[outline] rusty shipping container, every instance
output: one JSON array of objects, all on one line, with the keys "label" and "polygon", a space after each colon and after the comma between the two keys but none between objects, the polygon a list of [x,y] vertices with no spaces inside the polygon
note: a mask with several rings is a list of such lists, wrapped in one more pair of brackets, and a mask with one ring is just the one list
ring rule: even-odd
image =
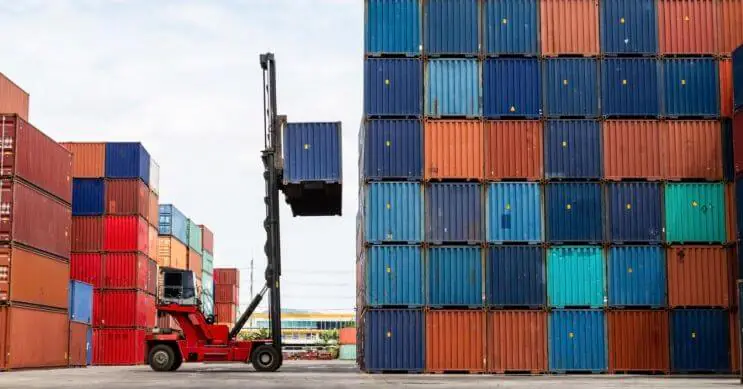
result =
[{"label": "rusty shipping container", "polygon": [[144,182],[138,179],[110,179],[105,181],[106,213],[110,215],[139,215],[145,218],[149,217],[150,190]]},{"label": "rusty shipping container", "polygon": [[22,89],[5,75],[0,72],[0,113],[18,114],[23,120],[28,120],[29,114],[29,94]]},{"label": "rusty shipping container", "polygon": [[159,199],[158,195],[154,191],[150,191],[149,195],[149,199],[148,214],[147,218],[151,226],[159,227]]},{"label": "rusty shipping container", "polygon": [[658,12],[659,46],[661,54],[717,54],[719,28],[716,0],[658,0]]},{"label": "rusty shipping container", "polygon": [[72,252],[100,252],[103,248],[103,235],[104,221],[103,217],[97,216],[72,216],[71,245]]},{"label": "rusty shipping container", "polygon": [[599,5],[597,0],[540,0],[540,28],[542,48],[542,54],[548,56],[563,54],[594,55],[599,55]]},{"label": "rusty shipping container", "polygon": [[72,176],[76,178],[101,178],[105,177],[105,143],[88,143],[67,142],[60,144],[72,153]]},{"label": "rusty shipping container", "polygon": [[158,247],[157,262],[159,266],[166,267],[170,267],[180,269],[187,269],[187,264],[188,248],[182,243],[175,238],[170,236],[160,236],[158,239]]},{"label": "rusty shipping container", "polygon": [[484,178],[488,180],[516,179],[539,180],[543,177],[543,130],[542,122],[529,120],[514,120],[512,121],[485,121],[484,126],[484,149],[485,167]]},{"label": "rusty shipping container", "polygon": [[663,163],[664,179],[677,180],[688,178],[694,178],[712,180],[722,180],[723,176],[722,165],[723,161],[722,152],[722,133],[720,121],[716,120],[670,120],[661,122],[661,153],[663,157]]},{"label": "rusty shipping container", "polygon": [[18,302],[64,309],[68,309],[68,294],[70,275],[70,268],[68,263],[41,253],[17,246],[6,244],[0,246],[0,304],[12,302]]},{"label": "rusty shipping container", "polygon": [[603,140],[604,176],[610,180],[641,178],[653,180],[658,180],[662,178],[661,154],[657,151],[661,149],[661,135],[660,122],[653,120],[608,120],[603,123]]},{"label": "rusty shipping container", "polygon": [[726,56],[730,56],[735,49],[743,43],[743,14],[743,1],[737,0],[718,0],[719,6],[720,23],[719,50],[719,54]]},{"label": "rusty shipping container", "polygon": [[480,310],[433,310],[426,312],[426,324],[425,333],[426,341],[425,348],[427,372],[466,372],[473,373],[485,371],[485,337],[486,333],[485,312]]},{"label": "rusty shipping container", "polygon": [[493,373],[522,372],[528,372],[532,374],[542,373],[547,370],[547,313],[543,311],[492,311],[487,313],[487,358],[488,366],[487,371]]},{"label": "rusty shipping container", "polygon": [[669,319],[668,312],[660,310],[652,311],[626,310],[608,311],[608,331],[609,369],[610,373],[628,373],[643,372],[668,373],[670,368],[669,352]]},{"label": "rusty shipping container", "polygon": [[202,261],[203,259],[201,255],[193,249],[189,248],[187,258],[187,268],[193,272],[196,278],[200,279],[202,275]]},{"label": "rusty shipping container", "polygon": [[[733,90],[733,79],[732,60],[728,58],[723,58],[719,60],[719,74],[720,96],[720,100],[721,116],[729,118],[733,117],[733,107],[734,103],[733,98],[734,91]],[[743,38],[740,42],[743,43]],[[743,31],[742,27],[740,31]]]},{"label": "rusty shipping container", "polygon": [[425,180],[438,179],[465,179],[480,180],[483,175],[483,126],[481,121],[471,120],[438,120],[426,122],[424,140],[425,147],[424,176]]},{"label": "rusty shipping container", "polygon": [[67,366],[68,362],[69,321],[67,311],[49,310],[20,306],[7,306],[0,306],[0,370],[28,368],[60,367]]},{"label": "rusty shipping container", "polygon": [[75,322],[70,322],[69,339],[69,349],[68,353],[69,361],[69,366],[87,366],[88,353],[89,351],[88,333],[91,327],[88,324]]},{"label": "rusty shipping container", "polygon": [[670,308],[685,307],[719,307],[726,308],[730,305],[729,290],[729,268],[727,251],[725,247],[719,246],[671,246],[667,251],[668,285],[668,300]]}]

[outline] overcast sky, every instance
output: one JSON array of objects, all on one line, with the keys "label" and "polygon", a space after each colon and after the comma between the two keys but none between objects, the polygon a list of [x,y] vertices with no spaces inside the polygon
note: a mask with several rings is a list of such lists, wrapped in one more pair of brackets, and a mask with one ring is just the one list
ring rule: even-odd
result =
[{"label": "overcast sky", "polygon": [[161,166],[161,203],[173,203],[198,223],[209,225],[215,233],[215,267],[241,267],[241,304],[249,303],[249,262],[255,256],[256,291],[263,282],[265,233],[262,227],[264,216],[262,167],[259,156],[263,144],[260,52],[274,51],[277,59],[279,111],[293,121],[343,121],[343,177],[344,181],[343,218],[292,218],[288,206],[282,206],[283,300],[285,308],[352,310],[355,302],[355,224],[357,180],[357,134],[362,108],[363,1],[356,0],[16,0],[1,0],[0,17],[4,38],[0,56],[0,70],[31,94],[30,121],[57,141],[141,141]]}]

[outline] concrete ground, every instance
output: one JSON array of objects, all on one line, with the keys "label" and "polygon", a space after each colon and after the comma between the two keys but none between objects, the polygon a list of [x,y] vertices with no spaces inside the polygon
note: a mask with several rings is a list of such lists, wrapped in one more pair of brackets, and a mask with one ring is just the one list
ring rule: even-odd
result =
[{"label": "concrete ground", "polygon": [[738,378],[696,376],[687,378],[649,376],[617,376],[595,375],[569,376],[540,376],[534,377],[483,375],[370,375],[359,372],[352,362],[336,361],[287,361],[278,373],[256,373],[249,365],[233,364],[184,364],[176,373],[159,373],[151,371],[148,366],[124,367],[95,367],[75,369],[33,370],[0,373],[0,388],[102,388],[107,389],[130,388],[214,388],[218,389],[243,388],[345,388],[362,386],[372,388],[380,387],[453,388],[475,387],[500,388],[600,389],[605,388],[741,388]]}]

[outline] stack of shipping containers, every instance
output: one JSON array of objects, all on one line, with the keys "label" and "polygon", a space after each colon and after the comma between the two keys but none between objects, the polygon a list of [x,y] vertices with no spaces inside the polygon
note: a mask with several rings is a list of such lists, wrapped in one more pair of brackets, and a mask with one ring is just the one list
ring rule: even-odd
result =
[{"label": "stack of shipping containers", "polygon": [[[729,111],[723,110],[723,113],[728,112],[729,119],[725,119],[732,133],[732,146],[728,149],[733,156],[730,168],[730,173],[733,177],[735,187],[734,192],[734,209],[728,209],[736,212],[736,222],[738,229],[734,232],[735,246],[737,253],[737,259],[735,263],[738,267],[737,271],[733,274],[736,279],[743,279],[743,247],[741,247],[741,236],[740,229],[743,224],[743,46],[739,46],[733,53],[730,63],[728,85],[731,89],[721,95],[729,104]],[[733,312],[731,318],[731,329],[733,349],[733,369],[740,369],[741,361],[739,351],[740,336],[739,332],[740,324],[740,312],[738,294],[736,290],[731,297],[731,303],[735,304],[737,312]]]},{"label": "stack of shipping containers", "polygon": [[238,312],[239,302],[240,276],[239,269],[231,268],[215,268],[213,271],[214,293],[214,309],[215,323],[226,325],[230,327],[235,323]]},{"label": "stack of shipping containers", "polygon": [[[158,241],[157,262],[158,266],[163,267],[179,269],[188,269],[188,237],[189,219],[177,208],[171,204],[161,204],[159,207],[159,234]],[[169,315],[165,314],[158,314],[158,328],[165,328],[180,329],[176,321]]]},{"label": "stack of shipping containers", "polygon": [[729,117],[732,112],[730,51],[742,34],[734,16],[743,11],[743,2],[704,0],[366,0],[365,18],[364,116],[360,132],[360,182],[357,246],[358,361],[365,371],[568,372],[723,372],[731,370],[730,324],[735,301],[729,297],[736,261],[731,261],[735,224],[729,208],[733,191],[729,143]]},{"label": "stack of shipping containers", "polygon": [[214,237],[213,232],[203,225],[200,225],[202,240],[202,248],[203,252],[202,259],[202,274],[201,278],[202,284],[202,291],[201,296],[203,311],[206,315],[212,315],[214,312],[214,283],[213,279],[214,261]]}]

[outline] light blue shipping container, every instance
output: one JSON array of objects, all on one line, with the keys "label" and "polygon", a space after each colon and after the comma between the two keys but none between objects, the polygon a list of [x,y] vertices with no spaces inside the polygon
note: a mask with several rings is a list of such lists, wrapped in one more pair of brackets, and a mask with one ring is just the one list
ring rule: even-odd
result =
[{"label": "light blue shipping container", "polygon": [[481,247],[465,246],[449,246],[447,247],[432,247],[428,249],[426,257],[428,280],[426,288],[428,292],[428,305],[435,306],[483,306],[483,285],[482,281],[483,275],[482,252]]},{"label": "light blue shipping container", "polygon": [[90,284],[78,281],[72,280],[69,283],[68,294],[69,316],[71,321],[88,324],[91,324],[93,307],[93,286]]},{"label": "light blue shipping container", "polygon": [[483,12],[484,25],[483,29],[484,49],[487,54],[522,54],[537,55],[539,51],[539,28],[537,0],[485,0]]},{"label": "light blue shipping container", "polygon": [[600,307],[606,305],[604,272],[605,264],[602,248],[593,246],[556,246],[548,249],[547,266],[548,301],[550,306],[559,308],[570,307]]},{"label": "light blue shipping container", "polygon": [[659,73],[659,61],[654,59],[638,58],[607,58],[601,62],[602,84],[601,83],[602,97],[601,106],[603,116],[631,117],[644,116],[656,116],[660,114]]},{"label": "light blue shipping container", "polygon": [[480,17],[478,0],[424,0],[424,34],[425,38],[424,49],[425,54],[475,54],[479,52],[479,23]]},{"label": "light blue shipping container", "polygon": [[604,312],[599,310],[556,310],[549,313],[549,371],[561,373],[568,372],[601,372],[607,370],[607,344],[606,317]]},{"label": "light blue shipping container", "polygon": [[568,116],[581,117],[595,117],[599,115],[598,60],[589,58],[549,58],[544,61],[543,67],[544,91],[544,112],[547,117],[564,117]]},{"label": "light blue shipping container", "polygon": [[422,306],[424,302],[423,271],[423,258],[421,246],[413,245],[385,245],[383,246],[371,246],[367,248],[367,264],[365,269],[367,300],[367,304],[372,307],[395,306]]},{"label": "light blue shipping container", "polygon": [[214,264],[214,260],[213,255],[204,250],[202,254],[202,269],[204,273],[206,273],[213,274]]},{"label": "light blue shipping container", "polygon": [[422,112],[423,73],[421,60],[417,59],[383,58],[370,58],[365,61],[364,96],[365,115],[373,117],[383,116],[398,117],[419,117]]},{"label": "light blue shipping container", "polygon": [[487,59],[483,64],[483,108],[485,117],[503,117],[514,116],[536,118],[541,115],[541,72],[539,60],[535,58],[498,58],[494,59]]},{"label": "light blue shipping container", "polygon": [[478,61],[474,59],[431,59],[427,64],[425,85],[426,89],[426,114],[435,117],[459,116],[470,117],[477,117],[482,115],[481,105],[480,74]]},{"label": "light blue shipping container", "polygon": [[339,351],[339,360],[342,360],[355,361],[356,359],[357,354],[356,345],[345,345],[345,344],[340,346]]},{"label": "light blue shipping container", "polygon": [[314,123],[287,123],[283,132],[284,184],[292,184],[307,181],[319,181],[327,183],[342,183],[341,122],[336,122]]},{"label": "light blue shipping container", "polygon": [[673,117],[682,116],[695,116],[716,117],[720,115],[720,103],[719,74],[717,60],[712,58],[669,58],[663,60],[664,115]]},{"label": "light blue shipping container", "polygon": [[610,247],[608,254],[607,272],[608,280],[608,300],[609,306],[618,307],[628,307],[637,306],[658,308],[666,306],[666,286],[667,282],[664,249],[659,246],[624,246],[620,247]]},{"label": "light blue shipping container", "polygon": [[657,30],[658,26],[657,17],[657,8],[655,0],[602,0],[600,4],[601,10],[601,41],[602,51],[607,54],[657,54],[658,50]]},{"label": "light blue shipping container", "polygon": [[487,241],[492,243],[513,242],[529,242],[533,243],[542,241],[542,193],[538,183],[512,183],[504,182],[490,184],[487,189],[487,219],[486,223],[487,229]]},{"label": "light blue shipping container", "polygon": [[380,182],[367,184],[365,191],[365,240],[370,243],[396,242],[419,243],[423,241],[423,196],[421,184],[408,182]]},{"label": "light blue shipping container", "polygon": [[159,235],[169,235],[174,237],[184,244],[188,246],[188,220],[183,213],[171,204],[159,204]]},{"label": "light blue shipping container", "polygon": [[371,55],[392,54],[419,55],[422,46],[421,37],[421,9],[420,0],[366,0],[365,45],[365,51]]}]

